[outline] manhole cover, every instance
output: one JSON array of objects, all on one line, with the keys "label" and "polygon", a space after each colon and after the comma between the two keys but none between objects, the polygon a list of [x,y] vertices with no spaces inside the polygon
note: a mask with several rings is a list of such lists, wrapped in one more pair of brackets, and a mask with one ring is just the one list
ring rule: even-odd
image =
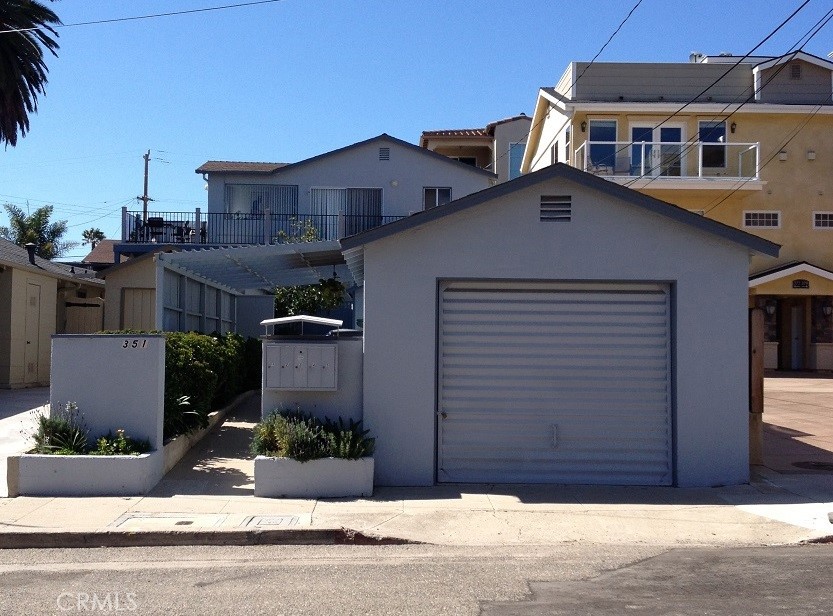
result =
[{"label": "manhole cover", "polygon": [[297,526],[299,522],[299,517],[292,515],[271,515],[269,516],[253,516],[244,521],[243,526],[250,527],[254,526],[259,527],[285,527],[283,528]]},{"label": "manhole cover", "polygon": [[793,462],[793,466],[800,468],[809,470],[813,470],[826,471],[833,472],[833,463],[822,462],[814,461]]}]

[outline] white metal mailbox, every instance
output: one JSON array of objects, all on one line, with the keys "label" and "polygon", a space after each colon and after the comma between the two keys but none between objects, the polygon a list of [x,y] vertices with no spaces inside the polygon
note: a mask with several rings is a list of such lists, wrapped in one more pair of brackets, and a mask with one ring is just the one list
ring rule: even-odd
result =
[{"label": "white metal mailbox", "polygon": [[288,390],[310,390],[329,391],[337,389],[337,348],[335,344],[293,343],[273,343],[266,345],[266,388]]}]

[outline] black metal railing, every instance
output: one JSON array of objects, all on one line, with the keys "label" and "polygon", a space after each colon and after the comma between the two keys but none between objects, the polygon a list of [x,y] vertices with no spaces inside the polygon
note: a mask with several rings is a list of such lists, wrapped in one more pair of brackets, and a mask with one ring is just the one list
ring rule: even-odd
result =
[{"label": "black metal railing", "polygon": [[403,216],[359,215],[337,214],[292,216],[263,213],[202,213],[198,210],[194,212],[148,212],[146,216],[143,212],[123,210],[123,240],[129,243],[180,243],[227,244],[270,244],[303,241],[336,240],[403,218]]}]

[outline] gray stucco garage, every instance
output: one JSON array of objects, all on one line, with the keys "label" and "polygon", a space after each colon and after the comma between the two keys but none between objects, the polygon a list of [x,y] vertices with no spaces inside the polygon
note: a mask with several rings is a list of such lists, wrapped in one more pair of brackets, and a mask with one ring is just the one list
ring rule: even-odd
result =
[{"label": "gray stucco garage", "polygon": [[428,485],[437,482],[516,482],[704,486],[748,481],[747,277],[750,253],[777,256],[778,245],[561,164],[557,165],[342,241],[345,257],[364,294],[364,421],[376,437],[376,482],[381,485]]}]

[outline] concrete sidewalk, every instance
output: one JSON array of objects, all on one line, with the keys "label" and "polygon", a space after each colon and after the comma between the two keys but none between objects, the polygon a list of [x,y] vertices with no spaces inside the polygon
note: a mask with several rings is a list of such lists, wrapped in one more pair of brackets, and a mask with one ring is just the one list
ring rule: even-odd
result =
[{"label": "concrete sidewalk", "polygon": [[[783,438],[783,431],[773,430],[767,438],[767,466],[755,468],[751,485],[704,489],[511,485],[447,485],[419,488],[377,488],[372,498],[303,500],[258,498],[253,496],[253,461],[248,453],[251,428],[259,417],[259,397],[249,398],[173,469],[147,497],[46,498],[24,497],[0,500],[0,547],[47,545],[146,545],[194,543],[333,543],[373,537],[451,545],[553,544],[578,541],[620,544],[686,545],[713,546],[787,544],[833,535],[827,512],[833,512],[833,473],[788,465],[787,446],[812,438],[818,461],[833,453],[833,437],[826,441],[810,430],[812,422],[826,427],[833,402],[833,380],[803,384],[793,380],[767,379],[767,423],[803,422],[797,431],[811,436]],[[793,453],[803,460],[809,452],[800,447]],[[774,407],[787,408],[792,415],[781,413]]]}]

